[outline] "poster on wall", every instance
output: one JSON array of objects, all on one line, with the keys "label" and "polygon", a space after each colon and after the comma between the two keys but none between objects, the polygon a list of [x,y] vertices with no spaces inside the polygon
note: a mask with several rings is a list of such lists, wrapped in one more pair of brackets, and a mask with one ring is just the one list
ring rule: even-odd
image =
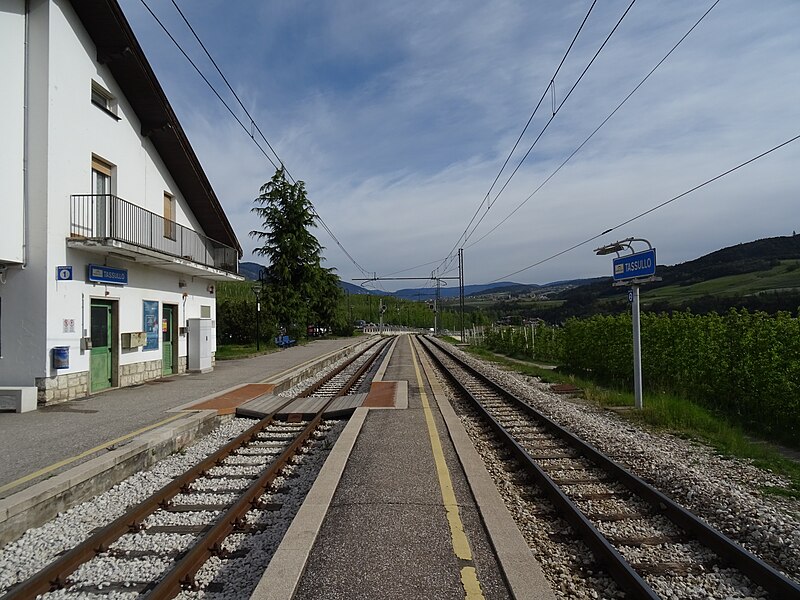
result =
[{"label": "poster on wall", "polygon": [[158,301],[149,301],[145,300],[143,303],[143,328],[146,333],[146,344],[142,350],[158,350],[160,332],[159,328]]}]

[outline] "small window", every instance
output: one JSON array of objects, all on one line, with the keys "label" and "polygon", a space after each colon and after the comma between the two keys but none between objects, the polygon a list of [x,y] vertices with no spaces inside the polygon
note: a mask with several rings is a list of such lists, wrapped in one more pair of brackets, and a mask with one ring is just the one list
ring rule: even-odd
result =
[{"label": "small window", "polygon": [[164,237],[172,240],[176,240],[176,208],[175,197],[165,191],[164,196]]},{"label": "small window", "polygon": [[91,102],[118,120],[117,111],[117,104],[116,100],[112,94],[95,81],[92,81],[91,90]]},{"label": "small window", "polygon": [[201,318],[211,318],[211,306],[209,305],[201,305],[200,308],[200,314]]}]

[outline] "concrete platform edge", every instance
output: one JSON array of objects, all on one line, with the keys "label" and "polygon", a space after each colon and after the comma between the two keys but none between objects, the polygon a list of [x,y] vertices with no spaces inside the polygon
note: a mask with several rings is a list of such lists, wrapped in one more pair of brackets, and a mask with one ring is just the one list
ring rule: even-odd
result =
[{"label": "concrete platform edge", "polygon": [[[106,454],[79,464],[50,478],[23,489],[0,500],[0,547],[18,538],[28,529],[40,526],[54,517],[59,513],[106,491],[135,472],[149,468],[154,463],[179,450],[213,429],[222,418],[230,418],[234,415],[220,417],[215,410],[197,410],[187,413],[187,418],[181,418],[138,436]],[[261,383],[275,383],[276,391],[287,389],[301,380],[311,376],[328,365],[351,353],[368,340],[360,340],[342,349],[333,351],[265,379]],[[243,387],[242,383],[171,409],[166,413],[173,413],[192,410],[190,406]]]},{"label": "concrete platform edge", "polygon": [[211,431],[224,417],[219,417],[215,411],[198,411],[141,435],[119,447],[0,500],[0,547],[18,538],[28,529],[42,525],[61,512],[104,492],[134,473],[146,469],[159,460],[187,446],[197,438]]},{"label": "concrete platform edge", "polygon": [[301,381],[312,376],[324,368],[357,351],[360,346],[372,340],[360,340],[342,349],[336,350],[311,360],[302,363],[294,368],[264,379],[256,383],[267,383],[275,385],[273,393],[277,394],[292,387]]},{"label": "concrete platform edge", "polygon": [[383,381],[383,378],[387,369],[395,348],[399,338],[395,337],[391,344],[391,346],[386,354],[386,355],[375,376],[372,381],[377,382]]},{"label": "concrete platform edge", "polygon": [[358,407],[350,419],[325,462],[318,476],[251,596],[251,600],[291,600],[301,576],[347,462],[370,408]]},{"label": "concrete platform edge", "polygon": [[448,400],[425,355],[420,353],[421,362],[469,484],[512,597],[527,600],[555,600],[555,594],[545,578],[540,565],[533,555],[507,508],[484,464],[457,415]]}]

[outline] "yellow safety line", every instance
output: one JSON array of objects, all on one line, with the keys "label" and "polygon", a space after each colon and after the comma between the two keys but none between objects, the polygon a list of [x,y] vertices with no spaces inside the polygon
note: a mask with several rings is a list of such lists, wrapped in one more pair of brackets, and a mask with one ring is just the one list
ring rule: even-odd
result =
[{"label": "yellow safety line", "polygon": [[6,491],[26,482],[83,458],[101,450],[105,449],[120,442],[170,422],[181,417],[185,417],[188,413],[179,413],[163,420],[102,444],[91,449],[87,450],[80,454],[45,467],[28,475],[11,482],[0,487],[0,492]]},{"label": "yellow safety line", "polygon": [[[446,511],[452,539],[452,544],[456,557],[464,561],[472,562],[472,554],[460,515],[451,479],[446,463],[437,428],[424,386],[415,347],[409,335],[409,341],[411,348],[413,361],[429,435],[444,506]],[[467,600],[483,600],[483,596],[474,566],[463,566],[460,572],[461,579]]]}]

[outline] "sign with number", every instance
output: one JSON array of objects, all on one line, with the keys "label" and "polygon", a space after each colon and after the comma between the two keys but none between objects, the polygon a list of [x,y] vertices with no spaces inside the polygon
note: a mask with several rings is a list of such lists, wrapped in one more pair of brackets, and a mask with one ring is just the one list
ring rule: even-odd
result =
[{"label": "sign with number", "polygon": [[73,273],[72,266],[56,266],[57,276],[57,280],[62,281],[73,280]]}]

